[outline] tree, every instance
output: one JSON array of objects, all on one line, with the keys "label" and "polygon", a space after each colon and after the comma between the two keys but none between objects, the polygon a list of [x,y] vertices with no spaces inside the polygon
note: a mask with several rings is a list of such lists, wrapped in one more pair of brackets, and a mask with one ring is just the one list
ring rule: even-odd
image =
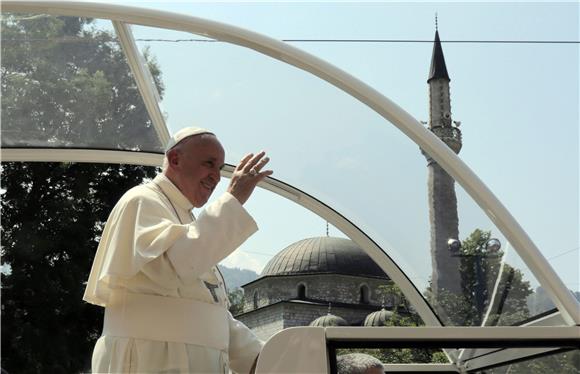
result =
[{"label": "tree", "polygon": [[576,374],[580,372],[580,350],[576,349],[576,350],[565,351],[546,356],[531,358],[533,359],[518,362],[498,368],[502,373],[517,374],[536,374],[555,373]]},{"label": "tree", "polygon": [[[368,354],[380,360],[384,363],[394,364],[415,363],[449,363],[447,356],[439,349],[425,349],[411,348],[389,349],[380,348],[372,349],[341,349],[337,351],[337,355],[352,353],[363,353]],[[410,304],[398,286],[392,282],[390,284],[378,286],[377,295],[383,300],[383,304],[389,305],[392,310],[391,318],[385,321],[384,327],[401,326],[422,326],[424,324],[420,317],[412,308]]]},{"label": "tree", "polygon": [[[503,252],[487,253],[484,250],[486,244],[491,237],[491,231],[476,229],[464,240],[457,254],[460,258],[461,288],[462,292],[458,295],[447,292],[442,292],[435,301],[429,289],[425,290],[428,299],[448,325],[471,326],[478,326],[482,324],[486,312],[490,309],[485,324],[507,326],[524,320],[529,317],[529,311],[527,305],[527,298],[533,291],[529,282],[525,280],[522,272],[508,264],[504,264],[501,275],[499,274]],[[491,298],[497,281],[499,285],[495,299]],[[489,304],[494,300],[494,305]]]},{"label": "tree", "polygon": [[[103,226],[114,204],[126,190],[155,175],[155,168],[124,165],[58,163],[4,163],[2,167],[2,188],[6,191],[2,198],[2,262],[11,269],[2,273],[2,368],[9,372],[28,373],[71,373],[85,371],[90,367],[91,352],[102,327],[102,308],[82,302],[82,295]],[[122,52],[111,33],[94,29],[92,20],[72,17],[2,14],[2,147],[47,144],[58,147],[84,146],[155,150],[159,148],[158,141]],[[149,64],[161,94],[163,89],[159,69],[151,60]]]},{"label": "tree", "polygon": [[[441,294],[437,300],[433,300],[430,289],[426,289],[426,295],[430,302],[437,310],[445,312],[440,314],[448,325],[477,326],[482,324],[483,320],[477,307],[479,301],[486,312],[485,326],[508,326],[520,323],[531,316],[528,306],[528,299],[534,294],[529,282],[525,280],[522,271],[510,265],[505,263],[500,275],[502,251],[487,256],[482,252],[491,236],[491,231],[476,229],[464,240],[458,254],[461,258],[460,268],[462,287],[462,293],[458,295],[449,293]],[[579,356],[577,351],[570,351],[539,358],[534,358],[500,368],[501,372],[518,373],[570,373],[577,372]],[[478,281],[483,281],[484,286],[477,292],[477,285]],[[477,275],[476,267],[481,265],[480,280]],[[492,293],[497,283],[495,299]],[[476,261],[482,261],[477,266]]]},{"label": "tree", "polygon": [[[92,20],[84,18],[2,14],[2,146],[32,146],[116,148],[132,150],[162,150],[122,51],[115,37],[107,32],[94,29]],[[163,90],[159,69],[153,61],[148,65],[161,95]]]},{"label": "tree", "polygon": [[244,292],[242,288],[234,288],[233,290],[228,292],[228,297],[230,305],[229,310],[233,316],[235,316],[243,312],[243,304]]}]

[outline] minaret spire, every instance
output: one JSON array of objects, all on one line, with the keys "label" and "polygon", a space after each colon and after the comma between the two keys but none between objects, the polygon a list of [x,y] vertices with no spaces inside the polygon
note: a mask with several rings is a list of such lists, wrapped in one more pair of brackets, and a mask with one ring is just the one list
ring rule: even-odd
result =
[{"label": "minaret spire", "polygon": [[434,44],[433,49],[431,65],[429,77],[427,81],[428,83],[434,79],[445,79],[450,82],[450,79],[447,70],[443,52],[439,35],[437,28],[436,30]]},{"label": "minaret spire", "polygon": [[[428,154],[424,153],[428,163],[428,190],[429,212],[431,235],[431,247],[432,267],[431,288],[436,300],[445,295],[461,295],[461,277],[459,271],[459,259],[452,256],[448,248],[448,239],[456,239],[460,236],[458,230],[459,224],[457,205],[457,200],[454,186],[455,180],[435,161]],[[427,81],[429,85],[429,117],[428,129],[456,153],[460,152],[462,145],[461,131],[452,120],[450,92],[450,80],[447,70],[438,31],[438,22],[436,14],[436,29],[429,77]]]}]

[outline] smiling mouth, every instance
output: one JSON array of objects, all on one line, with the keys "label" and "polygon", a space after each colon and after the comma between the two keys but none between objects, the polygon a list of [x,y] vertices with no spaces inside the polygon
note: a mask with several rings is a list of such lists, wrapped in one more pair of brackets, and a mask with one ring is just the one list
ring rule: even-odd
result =
[{"label": "smiling mouth", "polygon": [[214,190],[215,186],[215,184],[209,182],[203,181],[201,183],[202,186],[211,192]]}]

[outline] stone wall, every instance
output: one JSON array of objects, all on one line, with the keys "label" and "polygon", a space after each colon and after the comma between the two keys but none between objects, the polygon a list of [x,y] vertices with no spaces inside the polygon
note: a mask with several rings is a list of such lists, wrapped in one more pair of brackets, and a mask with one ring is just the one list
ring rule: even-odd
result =
[{"label": "stone wall", "polygon": [[249,328],[261,339],[265,341],[269,339],[273,335],[284,328],[283,313],[283,305],[279,304],[268,308],[254,311],[251,313],[237,316],[235,317]]},{"label": "stone wall", "polygon": [[[279,331],[285,328],[303,326],[307,326],[317,318],[327,315],[328,311],[328,306],[324,305],[315,305],[311,303],[294,301],[281,303],[249,312],[235,317],[253,331],[259,338],[265,341]],[[331,313],[343,318],[352,326],[360,326],[367,315],[379,309],[379,307],[373,308],[358,309],[345,307],[331,307]]]},{"label": "stone wall", "polygon": [[[283,312],[284,318],[284,328],[300,326],[307,326],[317,318],[327,315],[329,307],[321,305],[304,304],[296,303],[284,303],[284,308]],[[360,326],[367,315],[379,309],[374,310],[356,309],[341,307],[331,307],[331,314],[344,318],[348,323],[349,325]]]},{"label": "stone wall", "polygon": [[262,278],[249,285],[244,286],[244,304],[243,311],[247,312],[255,309],[254,304],[255,299],[258,308],[281,301],[298,299],[298,285],[303,284],[306,288],[306,300],[322,300],[335,303],[361,304],[361,287],[367,286],[369,291],[369,305],[380,306],[383,302],[382,298],[377,292],[379,285],[389,284],[390,280],[346,275],[328,274],[320,274],[316,275],[301,275],[268,277]]}]

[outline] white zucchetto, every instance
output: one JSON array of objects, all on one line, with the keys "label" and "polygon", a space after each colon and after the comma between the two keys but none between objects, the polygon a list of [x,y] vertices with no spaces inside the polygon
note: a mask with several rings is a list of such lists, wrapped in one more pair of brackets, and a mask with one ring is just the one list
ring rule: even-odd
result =
[{"label": "white zucchetto", "polygon": [[166,153],[180,142],[186,138],[196,135],[205,134],[213,134],[212,132],[206,129],[197,127],[187,127],[180,130],[170,137],[165,149],[165,153]]}]

